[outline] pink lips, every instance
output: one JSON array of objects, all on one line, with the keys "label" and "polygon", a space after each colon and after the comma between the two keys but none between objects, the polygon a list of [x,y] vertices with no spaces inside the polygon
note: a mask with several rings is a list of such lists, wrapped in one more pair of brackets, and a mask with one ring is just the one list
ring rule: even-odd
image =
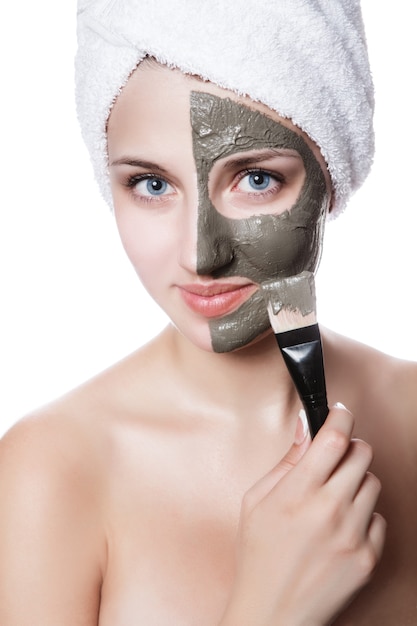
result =
[{"label": "pink lips", "polygon": [[211,283],[210,285],[194,284],[180,286],[180,292],[182,297],[187,305],[191,310],[208,318],[223,316],[237,308],[255,292],[257,288],[253,283],[240,285],[238,284],[216,283]]}]

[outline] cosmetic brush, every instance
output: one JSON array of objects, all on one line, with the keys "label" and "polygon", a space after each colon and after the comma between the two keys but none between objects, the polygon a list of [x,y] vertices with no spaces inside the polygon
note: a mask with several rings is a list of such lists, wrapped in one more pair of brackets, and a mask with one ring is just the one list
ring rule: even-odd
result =
[{"label": "cosmetic brush", "polygon": [[305,410],[312,439],[315,436],[327,417],[329,411],[328,407],[320,330],[317,322],[314,274],[308,270],[297,275],[266,282],[261,285],[262,293],[267,306],[270,320],[280,350]]}]

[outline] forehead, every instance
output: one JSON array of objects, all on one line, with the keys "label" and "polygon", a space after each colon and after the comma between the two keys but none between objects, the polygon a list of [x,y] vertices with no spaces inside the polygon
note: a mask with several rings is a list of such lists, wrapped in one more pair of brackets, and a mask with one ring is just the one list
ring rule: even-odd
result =
[{"label": "forehead", "polygon": [[[112,133],[116,124],[120,129],[120,120],[147,127],[169,121],[172,125],[177,120],[190,122],[190,106],[195,113],[201,105],[201,115],[207,114],[206,104],[207,100],[199,97],[199,93],[215,95],[219,99],[225,99],[240,106],[245,124],[245,129],[252,138],[263,132],[259,125],[252,125],[252,120],[259,120],[253,113],[260,113],[292,131],[304,139],[318,161],[325,175],[327,184],[330,188],[330,179],[324,159],[317,145],[304,133],[289,120],[284,118],[261,102],[257,102],[246,96],[239,95],[230,90],[222,88],[215,84],[192,75],[187,75],[176,69],[167,67],[156,62],[143,61],[133,72],[114,104],[108,120],[108,133]],[[223,123],[223,133],[232,128],[234,121],[227,114],[227,109],[231,110],[230,105],[222,108],[221,114],[226,116]],[[217,114],[213,109],[212,114]]]},{"label": "forehead", "polygon": [[219,97],[209,93],[198,92],[193,91],[190,95],[190,118],[194,141],[198,145],[204,149],[204,154],[207,159],[215,160],[226,157],[233,153],[249,151],[254,149],[277,148],[289,148],[302,155],[308,150],[305,142],[301,136],[278,121],[256,110],[228,97]]}]

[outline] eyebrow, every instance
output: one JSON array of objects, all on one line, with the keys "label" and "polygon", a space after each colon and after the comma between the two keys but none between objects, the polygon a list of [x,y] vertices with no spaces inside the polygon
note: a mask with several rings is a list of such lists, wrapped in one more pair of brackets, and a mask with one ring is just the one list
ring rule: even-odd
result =
[{"label": "eyebrow", "polygon": [[287,150],[271,149],[265,151],[257,152],[256,154],[233,158],[224,163],[223,168],[226,169],[232,169],[236,167],[244,167],[256,163],[269,160],[276,157],[288,157],[302,160],[301,155],[297,152],[289,149]]},{"label": "eyebrow", "polygon": [[[233,158],[228,160],[223,166],[226,169],[232,169],[236,167],[243,167],[255,163],[268,160],[277,157],[287,157],[301,159],[301,156],[298,152],[289,150],[270,149],[265,151],[257,152],[256,154]],[[166,174],[169,172],[166,169],[159,165],[150,161],[135,158],[129,156],[125,156],[111,162],[109,166],[114,166],[127,165],[133,167],[141,167],[145,169],[156,171]]]},{"label": "eyebrow", "polygon": [[134,167],[140,167],[148,170],[157,171],[164,174],[168,173],[166,169],[155,163],[149,161],[138,159],[132,157],[126,156],[127,157],[122,157],[111,162],[109,166],[115,166],[126,165]]}]

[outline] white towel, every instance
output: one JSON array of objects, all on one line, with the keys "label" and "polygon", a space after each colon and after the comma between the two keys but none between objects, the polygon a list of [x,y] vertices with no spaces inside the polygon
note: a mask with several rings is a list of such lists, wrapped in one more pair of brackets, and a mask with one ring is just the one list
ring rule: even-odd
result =
[{"label": "white towel", "polygon": [[112,104],[134,68],[147,55],[153,56],[160,62],[206,79],[263,103],[304,130],[319,146],[328,166],[335,193],[334,215],[341,211],[350,195],[362,184],[371,167],[374,149],[372,120],[374,103],[373,90],[359,0],[78,0],[78,49],[76,59],[76,98],[78,115],[85,141],[90,152],[96,176],[105,199],[112,206],[107,167],[106,124]]}]

